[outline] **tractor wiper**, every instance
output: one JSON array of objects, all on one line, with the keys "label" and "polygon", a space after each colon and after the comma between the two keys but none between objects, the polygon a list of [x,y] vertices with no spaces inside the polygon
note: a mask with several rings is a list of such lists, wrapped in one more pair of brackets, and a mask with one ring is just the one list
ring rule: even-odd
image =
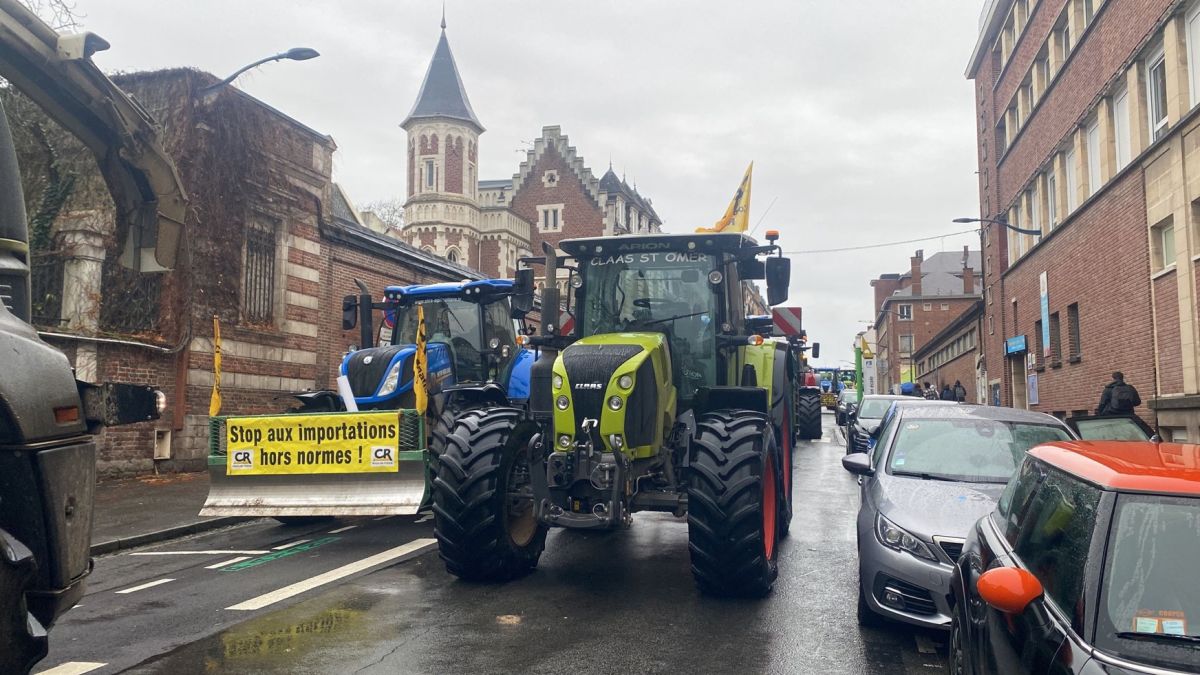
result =
[{"label": "tractor wiper", "polygon": [[703,315],[709,313],[706,311],[701,311],[688,314],[678,315],[666,318],[648,321],[638,322],[639,323],[646,326],[673,321],[681,319],[694,317]]}]

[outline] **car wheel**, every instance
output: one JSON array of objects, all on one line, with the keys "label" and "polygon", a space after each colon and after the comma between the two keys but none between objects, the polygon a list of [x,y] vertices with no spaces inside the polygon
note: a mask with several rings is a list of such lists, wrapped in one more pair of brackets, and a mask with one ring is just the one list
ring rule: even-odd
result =
[{"label": "car wheel", "polygon": [[865,594],[860,581],[859,586],[857,609],[857,622],[860,627],[869,628],[881,628],[885,620],[870,608],[865,598]]},{"label": "car wheel", "polygon": [[966,671],[966,653],[963,642],[962,625],[957,612],[954,612],[952,619],[949,642],[947,664],[947,672],[951,675],[964,675]]}]

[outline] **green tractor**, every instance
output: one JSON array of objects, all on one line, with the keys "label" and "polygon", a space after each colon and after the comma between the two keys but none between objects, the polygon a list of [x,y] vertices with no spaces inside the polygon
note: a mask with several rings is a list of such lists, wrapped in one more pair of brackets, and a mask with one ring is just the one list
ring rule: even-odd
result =
[{"label": "green tractor", "polygon": [[779,545],[791,521],[792,453],[795,423],[794,385],[799,359],[795,350],[746,329],[742,281],[766,279],[770,305],[786,301],[791,265],[769,232],[766,246],[741,233],[567,239],[558,244],[567,255],[562,261],[548,244],[543,258],[525,258],[517,274],[514,307],[518,312],[533,309],[534,264],[545,264],[545,279],[565,282],[571,329],[565,333],[559,284],[547,283],[541,296],[541,334],[526,338],[539,352],[531,370],[529,405],[523,408],[480,396],[475,404],[446,411],[436,426],[431,446],[435,527],[441,555],[450,573],[472,581],[504,581],[535,568],[550,527],[603,530],[628,527],[636,511],[659,511],[687,517],[692,572],[701,591],[718,595],[763,596],[770,591],[776,577]]}]

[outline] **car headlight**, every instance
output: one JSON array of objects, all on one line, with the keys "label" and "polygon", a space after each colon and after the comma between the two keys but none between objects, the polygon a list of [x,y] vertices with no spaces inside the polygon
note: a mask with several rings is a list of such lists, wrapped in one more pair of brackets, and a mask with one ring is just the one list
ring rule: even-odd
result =
[{"label": "car headlight", "polygon": [[404,360],[400,360],[390,368],[379,392],[377,396],[385,396],[390,395],[395,392],[399,384],[399,379]]},{"label": "car headlight", "polygon": [[915,536],[886,519],[881,514],[877,514],[876,523],[878,537],[884,545],[894,549],[907,552],[919,558],[935,561],[937,560],[927,545]]}]

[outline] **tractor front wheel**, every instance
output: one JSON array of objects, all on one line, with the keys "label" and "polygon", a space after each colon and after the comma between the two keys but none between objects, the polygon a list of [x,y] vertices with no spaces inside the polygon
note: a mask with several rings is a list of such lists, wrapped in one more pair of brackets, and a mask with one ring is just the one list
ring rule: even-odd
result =
[{"label": "tractor front wheel", "polygon": [[760,413],[742,410],[724,410],[706,414],[698,421],[696,435],[693,439],[688,477],[688,525],[691,568],[698,587],[704,592],[715,595],[761,597],[769,593],[777,576],[779,500],[782,496],[777,465],[781,460],[769,419]]},{"label": "tractor front wheel", "polygon": [[547,527],[538,521],[534,512],[529,441],[530,432],[519,425],[523,415],[518,409],[506,407],[489,407],[460,411],[447,434],[435,434],[436,475],[433,482],[433,509],[440,554],[451,574],[470,581],[506,581],[526,573],[535,567],[545,544]]},{"label": "tractor front wheel", "polygon": [[815,440],[822,437],[822,410],[819,391],[811,389],[801,389],[798,395],[797,408],[797,436],[802,440]]},{"label": "tractor front wheel", "polygon": [[36,566],[31,550],[0,529],[0,646],[0,673],[27,673],[46,655],[48,649],[47,634],[40,622],[28,611],[25,593],[33,582],[36,572]]}]

